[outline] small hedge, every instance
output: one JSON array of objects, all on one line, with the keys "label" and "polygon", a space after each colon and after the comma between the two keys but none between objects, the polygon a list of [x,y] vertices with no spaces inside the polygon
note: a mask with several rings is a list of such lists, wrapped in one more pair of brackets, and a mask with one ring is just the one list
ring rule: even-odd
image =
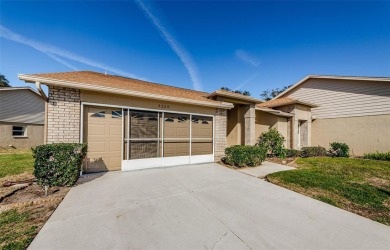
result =
[{"label": "small hedge", "polygon": [[35,160],[34,165],[34,174],[37,179],[38,184],[42,186],[71,186],[75,184],[79,177],[82,164],[87,152],[87,144],[71,143],[60,143],[58,144],[51,144],[36,146],[38,147],[32,149]]},{"label": "small hedge", "polygon": [[347,144],[338,142],[332,142],[334,143],[330,143],[329,155],[332,157],[349,157],[349,147]]},{"label": "small hedge", "polygon": [[250,146],[234,145],[236,146],[232,146],[225,149],[225,156],[224,161],[225,163],[230,165],[239,167],[252,166],[257,166],[259,165],[265,160],[267,151],[264,147],[256,146]]},{"label": "small hedge", "polygon": [[285,153],[284,153],[286,157],[299,157],[302,153],[302,151],[293,149],[285,149]]},{"label": "small hedge", "polygon": [[377,152],[375,153],[370,153],[364,154],[363,158],[366,159],[377,160],[386,161],[390,161],[390,151],[386,153]]},{"label": "small hedge", "polygon": [[327,151],[324,147],[318,146],[314,147],[302,147],[300,156],[304,158],[309,157],[314,157],[325,156],[327,155]]}]

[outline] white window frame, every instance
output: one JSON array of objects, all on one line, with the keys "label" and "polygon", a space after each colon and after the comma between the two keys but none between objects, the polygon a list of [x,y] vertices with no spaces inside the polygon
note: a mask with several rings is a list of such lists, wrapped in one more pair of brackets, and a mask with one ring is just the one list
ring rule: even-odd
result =
[{"label": "white window frame", "polygon": [[[23,125],[12,125],[12,137],[20,138],[27,137],[27,126]],[[23,135],[15,135],[13,134],[14,130],[14,127],[19,127],[23,128]]]}]

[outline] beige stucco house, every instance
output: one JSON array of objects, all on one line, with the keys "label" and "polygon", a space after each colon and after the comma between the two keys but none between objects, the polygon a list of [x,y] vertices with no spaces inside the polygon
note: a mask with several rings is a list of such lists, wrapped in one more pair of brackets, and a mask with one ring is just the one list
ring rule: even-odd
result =
[{"label": "beige stucco house", "polygon": [[44,127],[45,101],[43,100],[41,95],[31,88],[27,87],[2,87],[0,90],[0,148],[28,148],[43,144],[44,142]]},{"label": "beige stucco house", "polygon": [[[312,145],[322,145],[327,147],[330,141],[347,138],[342,130],[332,128],[328,133],[327,116],[320,115],[323,106],[327,107],[326,100],[321,102],[319,97],[304,98],[298,93],[312,82],[322,76],[309,76],[273,100],[266,102],[260,99],[221,90],[210,93],[196,91],[117,76],[87,71],[57,73],[20,75],[20,79],[36,85],[39,91],[42,84],[48,86],[49,92],[46,104],[46,116],[45,143],[68,142],[79,142],[88,143],[88,153],[84,171],[91,172],[113,170],[129,170],[145,168],[209,162],[220,160],[227,146],[240,144],[245,145],[254,145],[259,135],[272,127],[281,132],[286,139],[285,147],[295,149]],[[381,123],[369,123],[376,128],[369,128],[368,131],[378,131],[369,136],[377,136],[378,143],[367,147],[370,152],[377,150],[390,150],[389,125],[388,118],[380,117]],[[383,107],[389,107],[390,101],[388,78],[375,78],[382,89],[377,91],[385,97]],[[357,138],[348,142],[356,154],[359,145],[355,145]],[[341,85],[347,80],[334,77],[328,77],[329,82],[333,79]],[[372,91],[368,90],[363,95],[371,95]],[[340,87],[337,91],[345,91],[345,87]],[[372,102],[376,102],[376,96],[372,95]],[[327,133],[329,138],[323,137]],[[322,89],[330,87],[318,87]]]}]

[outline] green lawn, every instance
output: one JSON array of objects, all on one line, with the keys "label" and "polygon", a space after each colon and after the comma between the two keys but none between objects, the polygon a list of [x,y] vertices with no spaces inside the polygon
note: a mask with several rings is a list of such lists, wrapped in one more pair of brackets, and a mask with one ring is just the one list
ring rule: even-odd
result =
[{"label": "green lawn", "polygon": [[28,152],[18,153],[8,153],[0,154],[0,178],[6,177],[7,176],[19,174],[27,172],[32,173],[33,169],[34,160],[32,156],[32,153],[27,151]]},{"label": "green lawn", "polygon": [[361,215],[384,224],[390,225],[390,162],[361,159],[341,158],[327,158],[299,158],[296,162],[299,168],[297,170],[280,172],[268,175],[267,179],[271,182],[322,201],[344,209]]},{"label": "green lawn", "polygon": [[2,233],[0,237],[0,241],[2,249],[26,249],[31,242],[35,236],[37,232],[37,226],[30,222],[32,217],[31,212],[24,211],[20,211],[13,209],[0,213],[0,230]]}]

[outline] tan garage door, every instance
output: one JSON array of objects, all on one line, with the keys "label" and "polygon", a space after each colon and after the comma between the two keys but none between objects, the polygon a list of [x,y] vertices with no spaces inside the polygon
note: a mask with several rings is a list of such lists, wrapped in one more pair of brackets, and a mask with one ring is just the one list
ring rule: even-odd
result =
[{"label": "tan garage door", "polygon": [[163,155],[164,157],[183,156],[189,156],[190,128],[190,116],[185,114],[181,114],[165,113],[164,124],[164,150]]},{"label": "tan garage door", "polygon": [[88,151],[86,163],[83,170],[88,173],[94,172],[118,170],[121,170],[121,157],[122,135],[122,109],[99,107],[90,107],[86,106],[84,110],[84,126],[83,141],[88,143]]}]

